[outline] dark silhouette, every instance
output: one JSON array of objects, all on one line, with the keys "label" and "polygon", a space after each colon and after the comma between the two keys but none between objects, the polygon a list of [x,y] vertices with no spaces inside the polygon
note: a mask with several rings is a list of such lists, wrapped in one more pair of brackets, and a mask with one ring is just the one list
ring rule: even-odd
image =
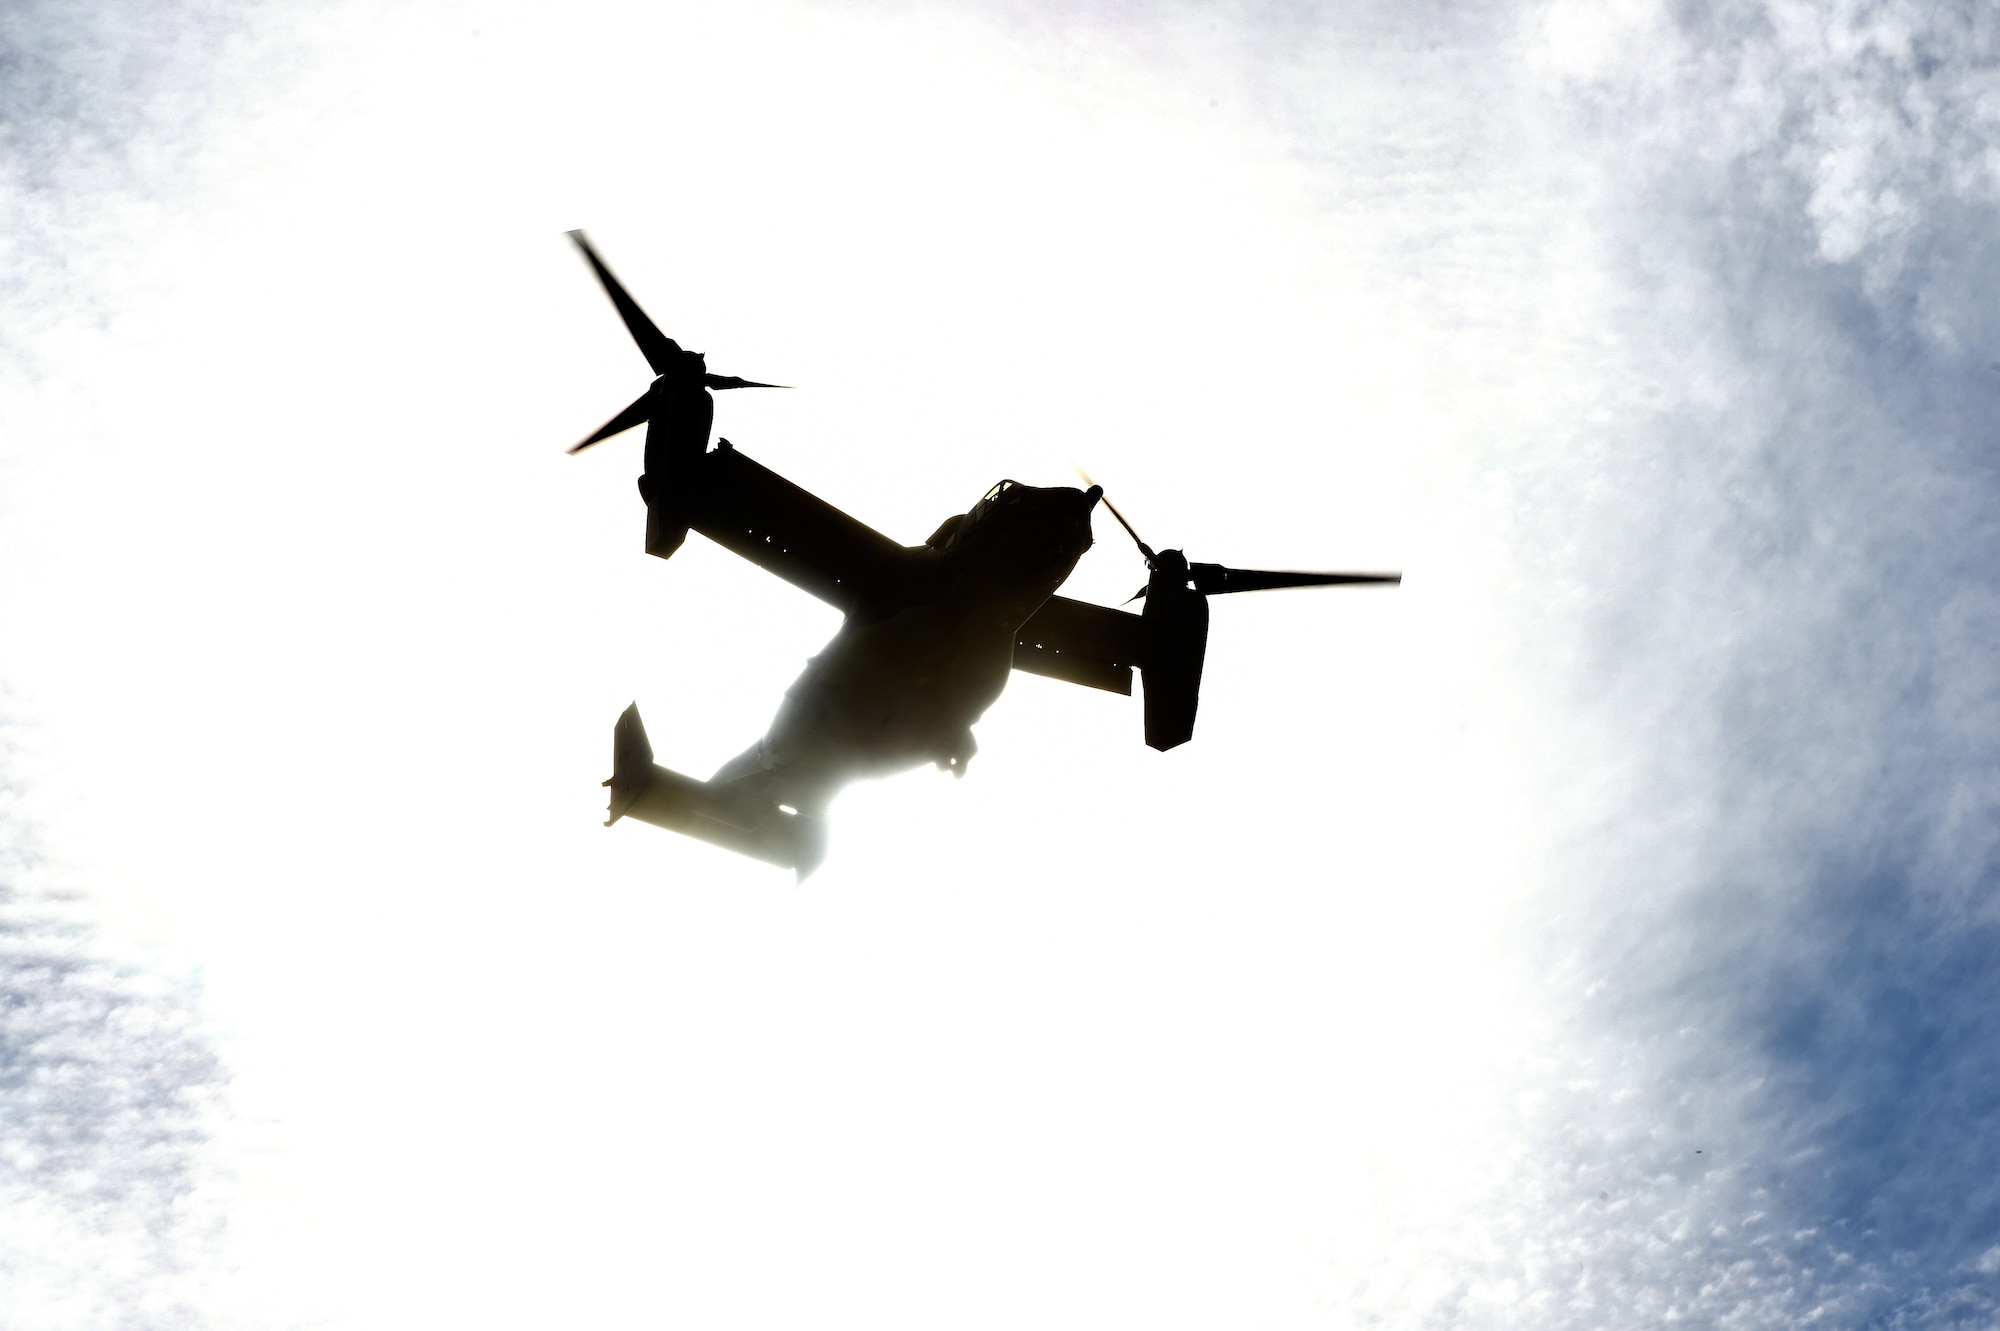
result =
[{"label": "dark silhouette", "polygon": [[789,689],[766,736],[703,783],[656,764],[635,704],[616,723],[609,822],[630,815],[809,875],[825,854],[825,805],[847,781],[931,763],[960,777],[977,748],[971,730],[1017,669],[1128,695],[1135,666],[1144,681],[1146,743],[1163,751],[1191,738],[1206,647],[1209,595],[1286,587],[1400,582],[1399,574],[1286,573],[1189,563],[1178,550],[1154,552],[1113,508],[1151,570],[1142,615],[1053,595],[1092,543],[1091,517],[1102,488],[1034,487],[1003,479],[968,512],[950,517],[921,546],[903,547],[769,471],[720,440],[711,448],[712,390],[777,386],[709,373],[704,359],[661,334],[578,232],[571,232],[657,378],[646,393],[569,451],[574,453],[644,422],[648,427],[640,492],[647,504],[646,551],[670,558],[692,529],[844,611],[846,622]]}]

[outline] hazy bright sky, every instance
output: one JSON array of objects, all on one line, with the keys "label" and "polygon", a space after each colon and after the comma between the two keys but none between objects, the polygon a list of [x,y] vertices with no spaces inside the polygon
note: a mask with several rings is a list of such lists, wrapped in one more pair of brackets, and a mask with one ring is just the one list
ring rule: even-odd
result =
[{"label": "hazy bright sky", "polygon": [[[1989,1326],[2000,1313],[2000,431],[2000,11],[1905,0],[1157,5],[105,3],[16,2],[0,36],[0,1325],[7,1327],[1317,1327]],[[1155,544],[1242,566],[1404,568],[1404,587],[1219,600],[1197,738],[1166,756],[1142,747],[1138,702],[1021,675],[988,716],[962,783],[925,769],[842,797],[829,862],[810,882],[601,812],[613,718],[638,699],[661,762],[703,775],[758,735],[834,613],[698,540],[667,564],[642,556],[636,435],[573,459],[561,451],[643,388],[645,367],[562,232],[584,226],[660,325],[723,371],[800,388],[722,398],[717,428],[750,455],[909,543],[1003,477],[1059,485],[1082,460]],[[1119,601],[1144,569],[1106,520],[1068,592]]]}]

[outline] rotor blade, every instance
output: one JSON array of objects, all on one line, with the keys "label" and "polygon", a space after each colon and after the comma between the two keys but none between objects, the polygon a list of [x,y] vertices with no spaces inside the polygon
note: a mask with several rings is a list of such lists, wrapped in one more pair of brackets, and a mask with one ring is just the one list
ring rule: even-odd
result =
[{"label": "rotor blade", "polygon": [[572,455],[648,420],[651,396],[650,392],[640,397],[586,438],[566,451]]},{"label": "rotor blade", "polygon": [[[1143,540],[1107,495],[1102,495],[1101,501],[1106,509],[1110,511],[1115,519],[1134,541],[1149,568],[1156,562],[1155,552]],[[1073,462],[1072,467],[1088,487],[1098,485],[1081,466]]]},{"label": "rotor blade", "polygon": [[1150,568],[1156,561],[1155,552],[1140,537],[1132,525],[1108,498],[1104,497],[1100,500],[1133,540]]},{"label": "rotor blade", "polygon": [[1383,584],[1400,584],[1401,573],[1335,573],[1245,570],[1210,564],[1190,564],[1190,574],[1195,590],[1206,595],[1265,590],[1340,585]]},{"label": "rotor blade", "polygon": [[655,375],[664,373],[681,354],[679,345],[663,334],[630,296],[589,244],[582,230],[567,233],[585,256]]},{"label": "rotor blade", "polygon": [[746,388],[766,388],[789,389],[790,386],[751,381],[735,376],[727,376],[708,374],[704,376],[704,386],[713,390],[724,390]]}]

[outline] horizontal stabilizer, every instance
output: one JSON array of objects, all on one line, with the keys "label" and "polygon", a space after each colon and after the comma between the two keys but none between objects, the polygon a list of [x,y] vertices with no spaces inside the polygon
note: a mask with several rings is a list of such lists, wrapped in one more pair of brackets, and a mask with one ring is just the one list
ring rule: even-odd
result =
[{"label": "horizontal stabilizer", "polygon": [[801,881],[816,868],[825,854],[826,832],[822,819],[790,811],[749,792],[700,781],[656,764],[635,703],[621,715],[614,732],[614,769],[607,826],[626,816],[687,835],[766,862],[794,869]]}]

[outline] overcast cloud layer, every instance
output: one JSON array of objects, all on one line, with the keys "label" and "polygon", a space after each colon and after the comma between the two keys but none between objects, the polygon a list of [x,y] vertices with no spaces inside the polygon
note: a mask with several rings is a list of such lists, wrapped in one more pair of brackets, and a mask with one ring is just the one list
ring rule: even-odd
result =
[{"label": "overcast cloud layer", "polygon": [[[1197,7],[1163,13],[999,5],[928,47],[1080,87],[1079,98],[1184,90],[1283,155],[1299,207],[1374,300],[1384,339],[1417,349],[1407,466],[1412,593],[1439,588],[1461,656],[1412,694],[1438,763],[1505,775],[1480,793],[1519,862],[1501,865],[1446,773],[1427,791],[1491,888],[1492,1003],[1517,1017],[1436,1118],[1445,1179],[1424,1201],[1374,1203],[1299,1236],[1318,1275],[1306,1324],[1405,1326],[1989,1326],[2000,1313],[2000,910],[2000,588],[1995,588],[2000,400],[2000,23],[1982,8],[1918,4]],[[25,1326],[218,1324],[243,1298],[217,1289],[249,1258],[191,1198],[232,1167],[205,1154],[219,1065],[168,948],[148,976],[41,903],[62,886],[17,818],[0,899],[0,1303]],[[450,14],[398,30],[406,60],[363,65],[371,14],[341,9],[287,34],[251,9],[145,7],[81,22],[59,7],[25,10],[5,66],[8,403],[82,392],[61,358],[156,274],[148,216],[229,212],[257,118],[329,116],[351,61],[375,90],[464,72],[417,43],[464,36]],[[399,920],[413,939],[369,983],[459,1015],[449,1037],[477,1045],[476,1011],[581,1041],[591,1020],[581,989],[505,1004],[561,953],[502,956],[493,994],[439,960],[484,939],[484,898]],[[29,724],[8,780],[32,813],[43,750],[64,745],[59,706],[5,699]],[[423,798],[420,752],[388,754],[381,807],[315,787],[346,826],[381,827],[392,797]],[[836,6],[812,19],[866,47],[925,24],[903,12]],[[375,627],[430,649],[486,623],[458,609]],[[447,115],[454,160],[521,151],[525,177],[557,153],[544,144],[489,144]],[[274,477],[330,487],[344,511],[379,518],[366,483],[319,468]],[[372,904],[420,899],[428,868],[351,885]],[[1207,750],[1294,779],[1285,759],[1216,731]],[[116,937],[116,885],[84,882],[82,914]],[[36,494],[33,440],[0,452],[0,479]],[[517,675],[482,698],[495,710],[556,681]],[[1184,894],[1207,899],[1213,852],[1188,852]],[[370,855],[292,871],[304,895]],[[454,593],[501,602],[469,563],[451,565]],[[410,505],[457,492],[412,461]],[[273,610],[272,637],[343,652]],[[436,179],[387,177],[417,200],[451,189]],[[399,963],[446,975],[432,991],[397,977]],[[580,1106],[546,1118],[558,1156]],[[45,649],[18,673],[52,693]],[[1397,1091],[1359,1079],[1342,1093],[1365,1102]],[[1287,914],[1232,882],[1241,910]],[[286,863],[220,855],[229,875]],[[333,682],[375,677],[359,651]],[[278,1294],[280,1321],[321,1315]],[[1341,1136],[1326,1153],[1368,1155],[1370,1144]],[[1244,848],[1248,874],[1285,862]],[[413,690],[434,686],[412,650]]]}]

